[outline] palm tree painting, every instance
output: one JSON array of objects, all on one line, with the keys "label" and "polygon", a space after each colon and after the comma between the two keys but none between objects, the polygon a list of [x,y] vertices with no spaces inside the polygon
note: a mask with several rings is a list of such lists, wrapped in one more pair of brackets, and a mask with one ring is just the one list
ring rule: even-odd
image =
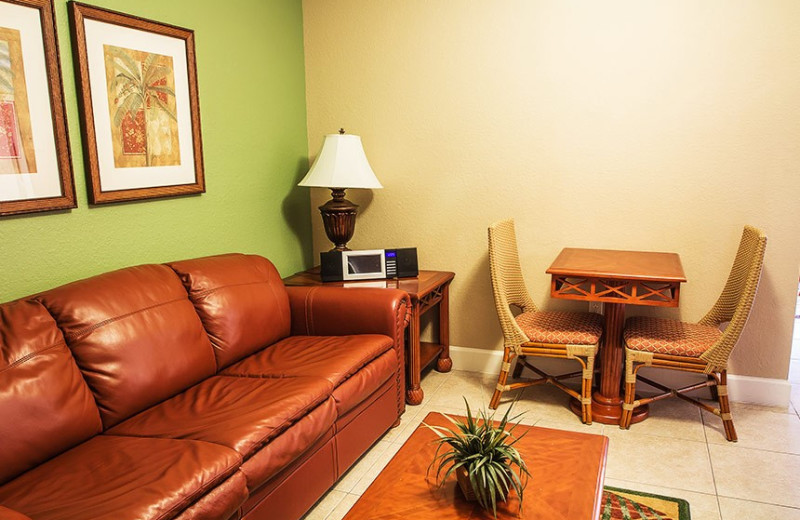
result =
[{"label": "palm tree painting", "polygon": [[11,70],[10,51],[8,42],[0,39],[0,93],[4,94],[9,93],[13,94],[13,75]]},{"label": "palm tree painting", "polygon": [[36,165],[24,73],[20,40],[20,34],[18,30],[0,27],[0,174],[19,173],[36,173]]},{"label": "palm tree painting", "polygon": [[0,158],[5,159],[11,159],[19,156],[17,148],[17,129],[13,98],[14,91],[13,82],[13,74],[11,70],[10,52],[8,42],[0,39]]},{"label": "palm tree painting", "polygon": [[115,167],[146,167],[180,165],[180,158],[174,86],[174,74],[171,57],[108,45],[104,45],[109,106]]}]

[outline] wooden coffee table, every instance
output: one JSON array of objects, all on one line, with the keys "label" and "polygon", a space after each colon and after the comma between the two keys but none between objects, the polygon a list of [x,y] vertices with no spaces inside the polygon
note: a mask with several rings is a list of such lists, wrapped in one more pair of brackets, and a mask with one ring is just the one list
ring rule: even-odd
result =
[{"label": "wooden coffee table", "polygon": [[[601,504],[608,439],[603,436],[520,425],[514,432],[520,434],[527,430],[527,434],[517,445],[532,475],[525,492],[524,509],[521,517],[517,517],[518,500],[512,495],[508,504],[498,504],[498,519],[577,520],[593,520],[599,518]],[[435,451],[434,433],[421,424],[347,514],[345,520],[380,520],[397,519],[420,520],[492,519],[492,515],[482,510],[476,502],[467,502],[457,487],[454,475],[440,489],[424,478]],[[423,420],[429,424],[448,426],[452,424],[439,413],[431,412]]]}]

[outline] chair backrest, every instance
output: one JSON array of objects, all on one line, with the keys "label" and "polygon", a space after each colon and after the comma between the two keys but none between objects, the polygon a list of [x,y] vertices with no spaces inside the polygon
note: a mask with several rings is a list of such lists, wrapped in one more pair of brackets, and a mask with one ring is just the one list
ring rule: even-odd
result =
[{"label": "chair backrest", "polygon": [[705,325],[718,326],[725,322],[729,322],[720,340],[700,357],[708,363],[708,370],[716,369],[721,370],[726,368],[728,359],[747,321],[758,286],[761,274],[767,238],[762,231],[751,226],[745,226],[732,269],[722,293],[713,307],[698,323]]},{"label": "chair backrest", "polygon": [[488,244],[490,273],[496,309],[503,333],[506,346],[516,347],[530,340],[517,324],[510,307],[515,306],[520,308],[524,312],[534,312],[538,310],[527,290],[523,278],[519,257],[514,223],[513,219],[507,219],[491,224],[488,229]]}]

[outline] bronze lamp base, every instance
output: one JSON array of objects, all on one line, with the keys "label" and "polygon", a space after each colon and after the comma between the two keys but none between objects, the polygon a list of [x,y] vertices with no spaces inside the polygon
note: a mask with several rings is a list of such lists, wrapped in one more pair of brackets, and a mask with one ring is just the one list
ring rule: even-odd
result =
[{"label": "bronze lamp base", "polygon": [[349,251],[345,244],[353,237],[358,206],[351,201],[345,199],[345,188],[330,188],[332,193],[332,199],[319,207],[323,222],[325,232],[328,238],[335,246],[331,251]]}]

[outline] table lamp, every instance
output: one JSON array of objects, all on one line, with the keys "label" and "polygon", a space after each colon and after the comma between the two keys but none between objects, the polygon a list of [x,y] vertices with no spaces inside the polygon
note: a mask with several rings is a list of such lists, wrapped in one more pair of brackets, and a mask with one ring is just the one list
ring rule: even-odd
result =
[{"label": "table lamp", "polygon": [[308,173],[297,185],[301,186],[330,188],[333,198],[319,207],[327,237],[335,246],[331,251],[348,251],[346,244],[353,236],[358,206],[345,198],[345,190],[349,188],[374,189],[382,187],[369,164],[363,148],[360,136],[345,133],[344,129],[340,129],[338,134],[326,135],[320,153]]}]

